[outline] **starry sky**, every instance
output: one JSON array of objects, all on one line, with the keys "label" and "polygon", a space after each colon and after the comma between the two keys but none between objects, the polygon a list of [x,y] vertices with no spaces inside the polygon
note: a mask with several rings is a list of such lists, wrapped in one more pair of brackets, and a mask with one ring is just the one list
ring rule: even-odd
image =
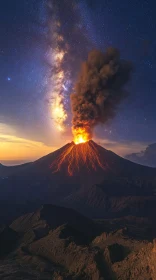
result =
[{"label": "starry sky", "polygon": [[[70,80],[71,84],[65,96],[66,109],[69,116],[66,124],[67,128],[65,134],[57,131],[51,114],[50,103],[52,99],[52,87],[49,91],[49,75],[52,66],[49,60],[49,44],[53,52],[53,44],[49,43],[48,30],[49,16],[47,12],[47,0],[2,0],[0,4],[0,99],[0,161],[4,164],[15,164],[35,159],[60,147],[66,143],[72,141],[71,128],[70,95],[71,87],[74,83],[82,61],[87,57],[87,52],[93,48],[104,50],[110,46],[117,47],[120,51],[123,58],[132,62],[134,66],[134,71],[130,81],[127,86],[129,96],[120,106],[115,118],[105,125],[96,128],[94,139],[103,146],[123,156],[132,152],[138,152],[145,148],[148,144],[156,142],[156,112],[155,108],[156,100],[156,80],[155,76],[156,70],[156,39],[155,35],[156,29],[156,20],[155,15],[156,3],[151,0],[123,0],[119,1],[113,0],[69,0],[78,6],[80,35],[75,36],[70,32],[70,28],[65,28],[66,25],[72,25],[75,20],[74,14],[66,15],[65,11],[60,19],[63,23],[62,31],[67,43],[72,44],[72,57],[76,57],[75,67],[71,66],[73,75]],[[57,0],[60,10],[62,1]],[[72,62],[67,60],[66,65]]]}]

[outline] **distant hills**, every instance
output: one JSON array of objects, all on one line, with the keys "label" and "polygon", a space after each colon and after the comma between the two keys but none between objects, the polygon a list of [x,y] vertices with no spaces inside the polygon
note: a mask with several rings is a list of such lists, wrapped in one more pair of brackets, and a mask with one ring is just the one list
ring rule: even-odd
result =
[{"label": "distant hills", "polygon": [[134,162],[140,164],[152,167],[156,167],[156,143],[152,143],[154,144],[150,144],[146,149],[142,151],[137,153],[133,153],[126,156],[125,158]]},{"label": "distant hills", "polygon": [[8,166],[2,165],[0,162],[0,178],[4,178],[12,175],[22,171],[30,164],[28,163],[20,165],[12,166]]}]

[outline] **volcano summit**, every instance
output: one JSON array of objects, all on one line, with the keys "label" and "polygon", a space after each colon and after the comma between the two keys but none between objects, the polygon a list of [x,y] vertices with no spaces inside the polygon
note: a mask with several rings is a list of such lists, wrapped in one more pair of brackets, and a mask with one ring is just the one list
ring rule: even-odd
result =
[{"label": "volcano summit", "polygon": [[57,157],[54,161],[51,166],[53,172],[58,172],[62,170],[63,169],[67,169],[69,175],[72,176],[75,174],[80,172],[85,169],[87,173],[93,171],[97,171],[98,169],[109,170],[109,167],[106,162],[105,163],[102,157],[101,159],[99,147],[91,140],[84,143],[76,144],[73,142],[67,145],[63,151]]},{"label": "volcano summit", "polygon": [[101,174],[105,176],[109,174],[116,176],[126,176],[130,175],[147,176],[149,172],[149,175],[154,174],[154,169],[149,168],[138,165],[133,163],[118,156],[114,153],[108,150],[97,144],[92,140],[90,140],[84,143],[76,144],[72,142],[64,146],[60,149],[36,162],[36,163],[43,162],[47,159],[51,157],[51,161],[50,168],[53,174],[57,174],[61,173],[67,176],[81,176],[81,174],[85,174],[85,176],[89,176],[91,177],[95,174]]}]

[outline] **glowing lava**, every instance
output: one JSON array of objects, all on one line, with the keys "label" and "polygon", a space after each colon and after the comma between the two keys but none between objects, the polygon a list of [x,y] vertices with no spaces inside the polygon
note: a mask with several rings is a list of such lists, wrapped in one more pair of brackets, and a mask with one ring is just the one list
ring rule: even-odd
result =
[{"label": "glowing lava", "polygon": [[94,142],[92,141],[87,141],[86,143],[82,143],[76,146],[74,142],[73,142],[65,146],[64,150],[60,152],[54,162],[52,163],[51,168],[53,171],[53,173],[59,172],[61,170],[67,171],[69,176],[72,176],[83,170],[84,171],[85,170],[88,172],[92,172],[93,170],[95,171],[99,169],[109,169],[100,157],[100,154],[98,149]]},{"label": "glowing lava", "polygon": [[90,135],[87,131],[85,127],[80,127],[78,128],[72,128],[72,130],[74,138],[74,143],[77,144],[84,143],[90,140],[90,138],[91,140]]}]

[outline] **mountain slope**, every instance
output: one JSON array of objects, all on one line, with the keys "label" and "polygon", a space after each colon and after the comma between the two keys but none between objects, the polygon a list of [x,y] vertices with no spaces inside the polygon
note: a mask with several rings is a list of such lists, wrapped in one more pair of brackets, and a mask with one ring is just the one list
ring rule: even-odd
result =
[{"label": "mountain slope", "polygon": [[7,166],[0,164],[0,178],[4,178],[12,175],[16,173],[20,173],[21,172],[31,164],[32,163],[28,163],[24,164],[15,166]]},{"label": "mountain slope", "polygon": [[18,232],[27,232],[28,230],[32,230],[36,229],[36,232],[41,230],[41,228],[43,228],[45,232],[50,229],[54,229],[64,224],[68,224],[83,234],[87,236],[94,236],[98,231],[97,225],[91,220],[85,217],[72,209],[57,206],[53,205],[44,205],[36,211],[25,215],[17,219],[12,223],[10,227],[15,231]]},{"label": "mountain slope", "polygon": [[[103,174],[106,173],[113,174],[117,176],[148,176],[155,175],[156,169],[147,167],[133,163],[98,145],[94,141],[90,140],[90,141],[82,144],[76,145],[72,142],[64,146],[60,149],[34,162],[34,167],[42,169],[42,171],[46,172],[46,168],[50,168],[52,172],[57,173],[62,173],[67,175],[65,176],[82,176],[89,173],[92,177],[96,173],[100,174],[101,170]],[[69,173],[69,168],[73,169],[71,173]],[[60,157],[62,161],[60,165]]]},{"label": "mountain slope", "polygon": [[[144,215],[143,210],[144,205],[150,205],[149,215],[155,202],[156,178],[156,169],[143,166],[136,164],[122,158],[98,145],[92,141],[86,143],[77,145],[72,142],[64,146],[60,149],[30,164],[22,171],[14,174],[8,178],[0,181],[0,191],[1,199],[9,201],[15,201],[19,203],[24,203],[31,202],[38,206],[45,203],[52,203],[73,208],[92,217],[106,217],[106,215],[115,215],[119,216],[124,214],[132,216],[134,212],[138,215]],[[152,209],[155,211],[155,207]]]}]

